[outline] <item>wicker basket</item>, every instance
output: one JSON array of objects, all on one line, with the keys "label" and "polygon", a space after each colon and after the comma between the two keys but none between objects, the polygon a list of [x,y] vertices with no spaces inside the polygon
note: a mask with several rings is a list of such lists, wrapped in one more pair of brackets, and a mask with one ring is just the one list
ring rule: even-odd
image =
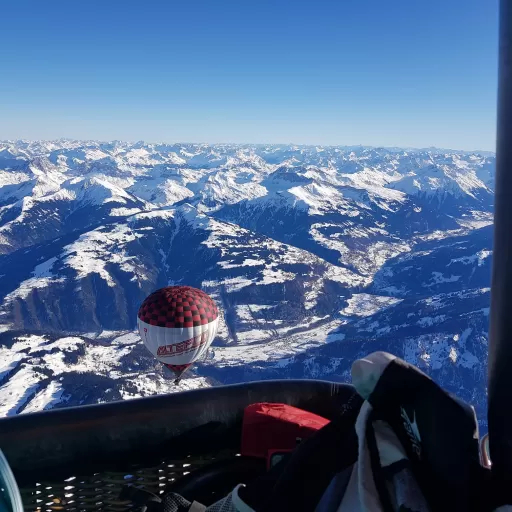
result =
[{"label": "wicker basket", "polygon": [[156,494],[163,494],[168,486],[183,476],[221,457],[229,457],[235,454],[225,452],[215,457],[211,456],[189,457],[179,460],[169,460],[153,467],[141,468],[127,472],[107,472],[84,476],[73,476],[59,482],[41,482],[29,487],[20,488],[25,511],[29,512],[64,511],[99,511],[120,512],[132,510],[132,503],[128,501],[120,501],[119,496],[123,486],[130,483]]},{"label": "wicker basket", "polygon": [[[230,474],[225,468],[238,460],[243,413],[247,405],[257,402],[276,402],[290,404],[329,418],[335,417],[354,395],[354,389],[350,386],[322,381],[287,381],[258,382],[193,391],[106,404],[55,410],[0,419],[0,446],[18,482],[26,511],[127,511],[133,508],[131,503],[119,501],[120,492],[124,484],[131,483],[158,494],[189,473],[193,474],[178,483],[174,488],[186,487],[197,469],[203,466],[205,473],[214,473],[220,465],[221,476]],[[226,490],[216,481],[209,497]],[[189,489],[194,498],[200,494],[200,488]],[[235,479],[240,476],[235,467]],[[207,468],[214,461],[220,462]]]}]

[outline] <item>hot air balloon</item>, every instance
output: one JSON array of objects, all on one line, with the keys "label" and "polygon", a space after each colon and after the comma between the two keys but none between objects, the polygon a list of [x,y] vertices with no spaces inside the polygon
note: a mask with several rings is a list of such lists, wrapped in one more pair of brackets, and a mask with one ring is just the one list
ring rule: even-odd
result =
[{"label": "hot air balloon", "polygon": [[196,361],[205,354],[215,337],[219,322],[218,309],[214,301],[204,292],[198,289],[186,286],[170,286],[155,291],[144,300],[138,312],[138,326],[140,335],[147,349],[160,361],[176,375],[176,384],[178,384],[184,372]]}]

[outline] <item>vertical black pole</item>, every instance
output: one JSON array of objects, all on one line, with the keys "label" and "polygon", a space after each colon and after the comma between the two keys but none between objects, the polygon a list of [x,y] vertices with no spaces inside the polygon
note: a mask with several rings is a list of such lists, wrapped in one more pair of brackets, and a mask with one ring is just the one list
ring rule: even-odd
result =
[{"label": "vertical black pole", "polygon": [[490,448],[493,471],[500,480],[512,481],[512,0],[501,0],[500,11],[500,33],[497,144],[494,243],[492,279],[488,370],[489,383],[488,392],[488,412]]}]

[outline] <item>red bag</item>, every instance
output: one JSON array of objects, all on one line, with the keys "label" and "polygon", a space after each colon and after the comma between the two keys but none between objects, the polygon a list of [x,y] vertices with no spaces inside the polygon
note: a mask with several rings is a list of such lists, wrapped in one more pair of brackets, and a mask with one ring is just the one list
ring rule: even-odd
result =
[{"label": "red bag", "polygon": [[284,453],[292,451],[300,441],[309,437],[327,424],[329,420],[312,413],[282,403],[256,403],[245,408],[242,428],[241,455],[263,458],[270,464],[270,457],[278,453]]}]

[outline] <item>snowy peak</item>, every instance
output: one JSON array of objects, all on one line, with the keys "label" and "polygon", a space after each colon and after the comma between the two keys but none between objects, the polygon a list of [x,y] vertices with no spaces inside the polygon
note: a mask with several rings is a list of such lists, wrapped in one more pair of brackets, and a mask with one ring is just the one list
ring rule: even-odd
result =
[{"label": "snowy peak", "polygon": [[221,311],[219,333],[209,353],[183,383],[185,388],[269,378],[312,377],[346,381],[352,360],[378,349],[388,350],[424,368],[448,388],[482,408],[485,403],[485,371],[490,269],[495,161],[493,155],[431,149],[301,146],[294,145],[166,144],[58,140],[0,142],[0,351],[1,359],[0,414],[10,414],[173,391],[170,378],[149,355],[134,332],[138,305],[155,289],[175,283],[201,287],[215,299]]},{"label": "snowy peak", "polygon": [[[492,192],[494,184],[494,157],[461,152],[445,153],[421,150],[405,151],[358,147],[354,148],[307,146],[274,146],[177,144],[173,145],[113,142],[109,143],[70,141],[32,142],[23,141],[0,143],[0,197],[8,200],[8,193],[19,200],[25,189],[18,193],[12,187],[25,181],[27,175],[41,183],[36,193],[43,196],[45,191],[54,192],[57,185],[74,177],[99,176],[124,189],[130,188],[132,194],[158,206],[173,204],[199,193],[198,199],[210,208],[282,193],[296,186],[314,183],[367,191],[370,201],[381,207],[389,201],[403,202],[405,196],[444,196],[451,195],[473,199]],[[1,190],[10,185],[10,190]]]},{"label": "snowy peak", "polygon": [[88,202],[93,204],[100,205],[112,202],[124,205],[131,203],[135,204],[140,202],[133,196],[120,187],[105,179],[94,176],[89,178],[73,178],[63,185],[63,189],[69,193],[68,197],[76,199],[82,202]]},{"label": "snowy peak", "polygon": [[[481,167],[477,166],[471,161],[462,160],[453,156],[451,164],[442,163],[430,165],[408,173],[402,178],[394,182],[390,186],[411,195],[422,195],[431,196],[439,193],[452,195],[458,197],[466,195],[476,200],[475,192],[480,191],[488,193],[492,193],[488,186],[493,184],[490,171],[483,172]],[[487,185],[479,179],[478,174],[482,175],[486,181]]]}]

